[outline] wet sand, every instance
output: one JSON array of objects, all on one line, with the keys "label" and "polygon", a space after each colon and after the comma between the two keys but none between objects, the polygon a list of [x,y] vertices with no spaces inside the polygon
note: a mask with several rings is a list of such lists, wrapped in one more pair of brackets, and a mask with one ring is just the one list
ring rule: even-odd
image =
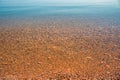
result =
[{"label": "wet sand", "polygon": [[[29,22],[25,22],[23,21],[19,23],[19,22],[7,22],[10,24],[4,24],[4,21],[1,25],[0,30],[0,80],[119,80],[120,78],[120,27],[116,26],[103,25],[95,24],[91,21],[87,22],[83,22],[78,20],[77,21],[68,19],[70,20],[65,19],[60,21],[55,20],[55,21],[51,19],[51,20],[40,22],[41,21]],[[105,23],[104,20],[103,23]]]}]

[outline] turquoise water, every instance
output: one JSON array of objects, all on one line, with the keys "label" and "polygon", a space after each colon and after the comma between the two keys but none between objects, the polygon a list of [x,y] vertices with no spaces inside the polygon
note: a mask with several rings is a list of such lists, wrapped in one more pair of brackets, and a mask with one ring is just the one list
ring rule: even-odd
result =
[{"label": "turquoise water", "polygon": [[17,19],[26,19],[24,18],[28,19],[32,18],[34,20],[35,18],[39,19],[43,18],[43,19],[47,17],[47,18],[52,17],[59,17],[66,18],[70,19],[68,18],[81,19],[86,20],[86,18],[90,20],[93,19],[97,20],[102,18],[102,20],[107,19],[112,21],[112,22],[114,21],[116,25],[120,24],[120,7],[117,5],[89,5],[84,4],[75,6],[76,5],[68,6],[64,6],[66,5],[61,6],[51,5],[52,6],[48,5],[43,5],[42,3],[42,5],[35,3],[29,3],[23,2],[21,3],[20,1],[18,2],[14,0],[14,2],[10,2],[9,0],[1,0],[0,3],[0,24],[5,23],[5,22]]},{"label": "turquoise water", "polygon": [[35,3],[34,4],[32,3],[28,3],[30,4],[23,2],[21,4],[19,0],[19,2],[15,2],[16,1],[14,0],[14,2],[11,2],[8,0],[3,0],[5,1],[1,1],[0,4],[0,17],[5,16],[11,16],[9,17],[14,16],[18,17],[21,16],[19,17],[36,16],[40,16],[53,15],[51,16],[60,15],[58,16],[63,15],[74,15],[89,16],[93,16],[91,15],[98,16],[116,16],[118,17],[120,13],[120,7],[115,5],[116,6],[111,5],[113,6],[108,5],[110,6],[106,5],[108,6],[103,5],[105,6],[99,5],[82,5],[74,6],[76,5],[72,6],[53,6],[55,5],[50,6],[46,6]]}]

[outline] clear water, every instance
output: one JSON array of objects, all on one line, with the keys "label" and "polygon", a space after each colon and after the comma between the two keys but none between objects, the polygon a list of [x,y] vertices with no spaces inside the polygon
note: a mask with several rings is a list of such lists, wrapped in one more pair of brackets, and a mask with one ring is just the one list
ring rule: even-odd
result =
[{"label": "clear water", "polygon": [[0,0],[0,17],[3,16],[19,16],[17,17],[21,16],[20,17],[24,16],[22,17],[29,16],[36,16],[51,15],[86,15],[84,16],[89,15],[99,15],[97,16],[102,15],[108,15],[117,16],[118,17],[120,13],[120,7],[116,5],[109,5],[105,6],[104,4],[104,6],[94,5],[95,6],[91,5],[87,4],[88,5],[84,4],[75,6],[76,5],[72,6],[53,6],[55,5],[49,6],[49,4],[46,6],[42,4],[38,4],[36,1],[36,3],[32,2],[30,2],[31,0],[30,1],[28,0],[28,2],[23,0]]},{"label": "clear water", "polygon": [[66,17],[72,17],[74,16],[76,18],[82,18],[80,17],[87,18],[95,18],[99,19],[101,18],[110,19],[114,19],[111,21],[115,21],[117,24],[120,23],[120,7],[117,5],[93,5],[85,4],[79,5],[75,6],[77,5],[68,6],[62,5],[63,6],[50,5],[52,6],[48,5],[47,6],[45,5],[36,3],[28,2],[27,1],[23,2],[23,0],[19,1],[20,0],[11,0],[13,1],[7,0],[0,0],[0,23],[3,23],[5,20],[6,18],[6,21],[11,20],[11,18],[17,18],[15,19],[23,18],[21,19],[25,18],[29,19],[29,18],[50,17],[58,16],[61,17],[59,16]]}]

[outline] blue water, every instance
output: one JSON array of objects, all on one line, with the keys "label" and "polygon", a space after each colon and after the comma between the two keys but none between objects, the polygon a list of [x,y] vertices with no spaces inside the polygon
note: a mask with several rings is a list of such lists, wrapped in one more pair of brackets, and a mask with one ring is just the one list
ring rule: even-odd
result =
[{"label": "blue water", "polygon": [[97,19],[101,19],[102,17],[103,21],[105,19],[109,19],[107,20],[113,19],[110,21],[115,21],[117,25],[119,22],[120,24],[120,6],[116,5],[91,5],[87,4],[77,5],[78,6],[74,5],[70,6],[71,5],[67,6],[65,5],[59,6],[53,5],[49,6],[51,5],[41,5],[36,3],[32,4],[34,3],[28,3],[22,2],[22,4],[19,0],[19,2],[15,1],[17,2],[10,2],[10,0],[1,0],[0,3],[0,24],[10,20],[13,18],[13,19],[17,18],[15,19],[23,18],[21,19],[28,18],[26,19],[35,18],[39,18],[43,17],[41,18],[48,17],[55,17],[59,16],[60,18],[60,16],[64,18],[64,17],[68,18],[66,17],[73,17],[77,19],[78,17],[80,20],[81,16],[83,20],[84,19],[88,18],[93,19],[94,17],[95,21]]},{"label": "blue water", "polygon": [[23,17],[27,16],[25,17],[30,16],[39,16],[52,15],[56,16],[54,15],[75,15],[90,16],[94,15],[95,16],[108,16],[108,15],[112,16],[116,16],[118,17],[120,13],[120,7],[115,5],[116,6],[111,5],[113,6],[108,5],[110,6],[94,5],[82,5],[74,6],[76,5],[72,6],[53,6],[55,5],[51,6],[44,6],[39,4],[39,6],[36,2],[36,5],[31,3],[27,4],[28,3],[20,3],[20,1],[18,2],[11,2],[11,4],[9,0],[3,0],[5,1],[1,1],[0,4],[0,17],[3,16],[8,16],[12,17],[11,16]]}]

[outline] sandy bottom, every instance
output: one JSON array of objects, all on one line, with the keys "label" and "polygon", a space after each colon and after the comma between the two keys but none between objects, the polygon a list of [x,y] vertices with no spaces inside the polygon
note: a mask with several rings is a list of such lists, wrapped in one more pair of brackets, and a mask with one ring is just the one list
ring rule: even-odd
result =
[{"label": "sandy bottom", "polygon": [[81,25],[76,27],[68,24],[61,26],[62,24],[51,26],[45,26],[40,27],[38,26],[34,27],[35,24],[31,25],[27,24],[28,25],[24,25],[17,27],[0,27],[0,80],[119,80],[120,78],[120,28],[98,27],[100,26],[85,26]]}]

